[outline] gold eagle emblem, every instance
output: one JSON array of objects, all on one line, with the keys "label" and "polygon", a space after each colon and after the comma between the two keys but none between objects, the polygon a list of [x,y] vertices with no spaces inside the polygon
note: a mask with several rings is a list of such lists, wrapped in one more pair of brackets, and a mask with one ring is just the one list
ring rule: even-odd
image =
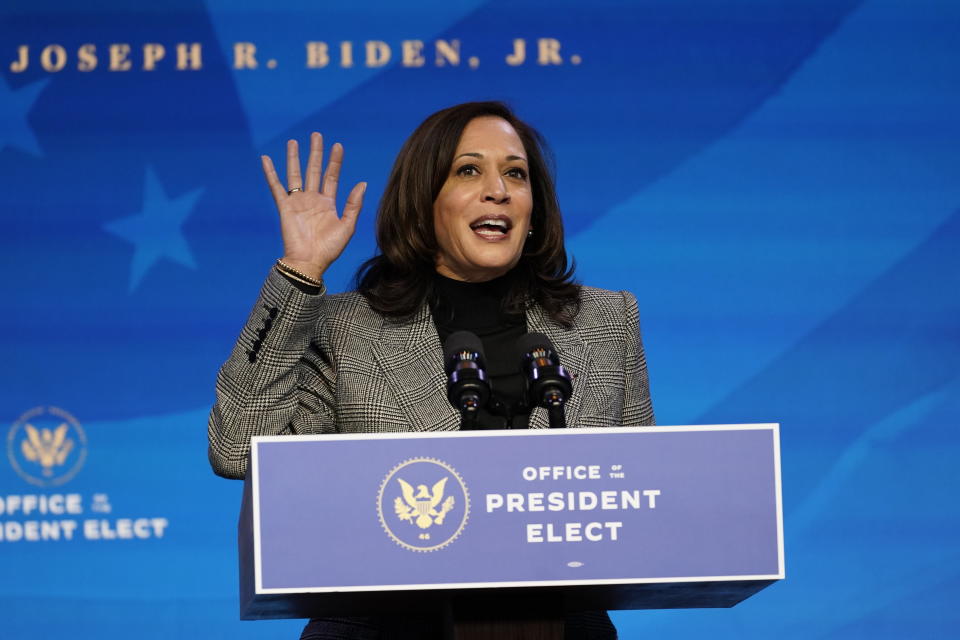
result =
[{"label": "gold eagle emblem", "polygon": [[444,477],[429,490],[425,484],[418,485],[416,490],[407,482],[398,477],[403,497],[396,497],[394,503],[395,513],[401,520],[409,522],[425,530],[434,524],[441,525],[447,513],[454,508],[455,501],[452,495],[443,500],[444,488],[448,478]]},{"label": "gold eagle emblem", "polygon": [[50,477],[53,473],[53,467],[63,465],[73,446],[73,441],[66,436],[69,427],[65,422],[53,429],[42,428],[38,429],[27,422],[25,429],[27,436],[21,443],[21,449],[24,456],[27,460],[38,463],[42,466],[44,475]]}]

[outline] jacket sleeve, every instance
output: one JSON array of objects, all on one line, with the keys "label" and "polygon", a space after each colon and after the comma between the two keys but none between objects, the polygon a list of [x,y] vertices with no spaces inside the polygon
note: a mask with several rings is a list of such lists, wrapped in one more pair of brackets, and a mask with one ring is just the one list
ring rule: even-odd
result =
[{"label": "jacket sleeve", "polygon": [[622,291],[626,307],[626,324],[628,331],[628,338],[625,353],[625,395],[622,422],[622,426],[651,426],[656,425],[649,388],[649,381],[645,356],[640,333],[638,305],[635,297],[627,291]]},{"label": "jacket sleeve", "polygon": [[244,478],[252,436],[334,432],[335,428],[335,370],[329,358],[315,340],[321,320],[324,290],[314,295],[301,290],[272,268],[257,301],[229,357],[217,374],[216,399],[208,421],[208,456],[215,474],[229,478]]}]

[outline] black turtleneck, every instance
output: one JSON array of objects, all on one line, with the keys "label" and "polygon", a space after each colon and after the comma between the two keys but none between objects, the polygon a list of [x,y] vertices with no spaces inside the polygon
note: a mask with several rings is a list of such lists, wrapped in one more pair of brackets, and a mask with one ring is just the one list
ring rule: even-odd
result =
[{"label": "black turtleneck", "polygon": [[526,333],[524,314],[509,314],[501,306],[513,283],[513,275],[509,273],[491,281],[476,283],[455,280],[436,274],[434,278],[434,293],[431,311],[442,344],[451,333],[462,330],[471,331],[479,337],[484,347],[487,373],[490,380],[493,395],[509,408],[510,417],[494,415],[485,409],[481,410],[478,422],[482,429],[526,428],[530,411],[521,407],[524,383],[515,346],[517,339]]}]

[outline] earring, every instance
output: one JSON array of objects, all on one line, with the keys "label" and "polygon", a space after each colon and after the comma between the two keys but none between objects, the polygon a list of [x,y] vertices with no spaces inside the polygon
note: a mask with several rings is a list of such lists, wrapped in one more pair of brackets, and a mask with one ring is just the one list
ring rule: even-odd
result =
[{"label": "earring", "polygon": [[532,238],[534,234],[534,232],[532,228],[530,229],[529,229],[527,234],[527,238]]}]

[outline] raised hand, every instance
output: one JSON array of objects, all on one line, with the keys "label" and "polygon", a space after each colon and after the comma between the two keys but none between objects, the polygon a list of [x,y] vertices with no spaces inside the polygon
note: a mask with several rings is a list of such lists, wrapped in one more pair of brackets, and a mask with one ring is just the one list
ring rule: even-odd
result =
[{"label": "raised hand", "polygon": [[343,147],[338,143],[333,145],[325,174],[321,175],[323,159],[323,140],[321,134],[313,132],[310,139],[310,150],[306,170],[306,184],[301,176],[298,144],[294,139],[287,142],[287,187],[280,182],[270,156],[261,156],[263,170],[279,212],[284,249],[283,262],[312,278],[320,279],[326,270],[340,255],[353,235],[367,185],[364,181],[354,186],[348,197],[341,216],[337,213],[336,198],[339,176],[343,158]]}]

